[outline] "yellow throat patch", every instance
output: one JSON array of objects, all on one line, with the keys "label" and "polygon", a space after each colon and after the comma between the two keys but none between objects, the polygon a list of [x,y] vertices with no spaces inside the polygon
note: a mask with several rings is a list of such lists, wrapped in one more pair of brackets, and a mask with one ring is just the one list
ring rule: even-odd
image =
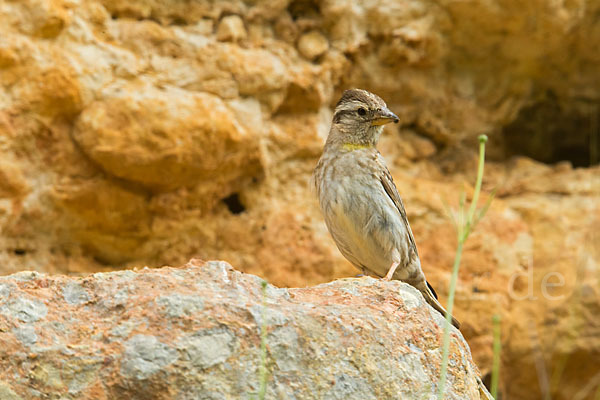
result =
[{"label": "yellow throat patch", "polygon": [[350,143],[346,143],[342,145],[342,148],[349,151],[364,149],[370,148],[373,146],[367,145],[356,144]]}]

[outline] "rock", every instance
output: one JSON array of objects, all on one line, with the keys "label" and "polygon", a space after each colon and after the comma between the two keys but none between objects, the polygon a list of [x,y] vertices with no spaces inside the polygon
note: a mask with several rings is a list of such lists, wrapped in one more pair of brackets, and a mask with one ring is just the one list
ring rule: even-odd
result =
[{"label": "rock", "polygon": [[259,169],[259,154],[256,137],[252,131],[248,132],[236,121],[231,112],[218,97],[203,93],[195,94],[172,88],[164,90],[145,86],[123,88],[112,97],[93,103],[84,110],[78,120],[73,136],[84,152],[110,174],[160,190],[170,190],[182,186],[191,186],[200,182],[238,179],[241,171],[256,173]]},{"label": "rock", "polygon": [[1,398],[8,400],[21,400],[23,399],[19,396],[11,389],[9,384],[1,381],[0,386],[0,394]]},{"label": "rock", "polygon": [[150,0],[141,0],[132,2],[124,3],[119,0],[101,0],[99,3],[104,7],[117,19],[131,18],[140,20],[152,18],[166,25],[174,23],[181,25],[192,25],[204,18],[216,18],[224,12],[236,12],[241,13],[243,9],[240,4],[233,1],[226,1],[214,4],[189,2],[181,2],[177,0],[158,1]]},{"label": "rock", "polygon": [[17,101],[15,105],[24,112],[33,112],[46,118],[72,120],[83,108],[82,89],[73,69],[66,61],[58,57],[52,66],[42,66],[34,65],[14,75],[14,84],[11,88],[11,93]]},{"label": "rock", "polygon": [[329,45],[327,39],[320,32],[316,31],[310,31],[300,36],[298,43],[298,49],[301,55],[310,60],[313,60],[322,55],[328,50]]},{"label": "rock", "polygon": [[[151,231],[151,222],[148,202],[144,195],[136,191],[114,185],[108,181],[100,179],[96,180],[91,179],[78,182],[67,182],[55,186],[52,191],[48,193],[48,198],[62,217],[61,229],[57,231],[64,242],[77,242],[98,260],[107,263],[122,263],[139,256],[143,253],[149,251],[143,245]],[[115,237],[123,235],[119,239]]]},{"label": "rock", "polygon": [[229,44],[218,47],[219,58],[218,65],[231,73],[237,83],[240,95],[245,96],[253,95],[260,98],[266,93],[281,91],[285,88],[289,79],[286,66],[279,56],[264,49],[246,49]]},{"label": "rock", "polygon": [[6,156],[0,163],[0,197],[4,198],[7,197],[17,197],[26,193],[29,189],[29,188],[22,171],[20,170],[19,163],[14,161],[9,161]]},{"label": "rock", "polygon": [[[0,313],[0,339],[5,344],[0,351],[0,394],[11,399],[41,396],[67,398],[156,398],[159,388],[161,399],[189,398],[201,394],[226,399],[241,398],[259,389],[261,329],[266,329],[267,399],[296,397],[332,399],[343,398],[429,398],[435,394],[441,355],[440,343],[444,319],[425,303],[419,292],[407,284],[365,278],[340,280],[314,287],[287,289],[267,285],[263,295],[260,278],[235,271],[226,262],[214,261],[205,263],[193,260],[183,267],[100,273],[80,278],[39,274],[15,275],[0,278],[0,288],[6,288],[0,300],[0,309],[14,310]],[[446,399],[492,399],[480,382],[478,370],[471,360],[469,348],[459,331],[452,328]],[[24,311],[35,318],[21,318]]]},{"label": "rock", "polygon": [[217,30],[217,39],[220,41],[229,41],[236,42],[245,39],[247,35],[243,20],[237,15],[228,15],[230,16],[223,17],[219,23]]}]

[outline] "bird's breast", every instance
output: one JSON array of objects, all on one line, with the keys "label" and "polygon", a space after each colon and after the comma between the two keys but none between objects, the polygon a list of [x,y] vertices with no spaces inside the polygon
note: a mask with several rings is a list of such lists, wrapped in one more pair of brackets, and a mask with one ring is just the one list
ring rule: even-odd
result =
[{"label": "bird's breast", "polygon": [[368,174],[359,172],[352,174],[347,174],[328,181],[321,191],[320,201],[327,225],[333,237],[343,254],[355,265],[362,265],[377,274],[383,276],[391,264],[399,254],[406,253],[401,238],[406,236],[401,217],[381,186],[380,182]]}]

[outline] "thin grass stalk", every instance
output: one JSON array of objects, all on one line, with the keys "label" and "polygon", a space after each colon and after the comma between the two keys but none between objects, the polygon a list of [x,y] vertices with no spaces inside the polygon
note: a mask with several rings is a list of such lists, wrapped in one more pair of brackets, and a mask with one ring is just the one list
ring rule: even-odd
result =
[{"label": "thin grass stalk", "polygon": [[264,400],[266,395],[267,385],[267,369],[266,365],[267,357],[266,340],[267,336],[266,321],[266,308],[267,286],[267,282],[263,280],[262,284],[262,293],[263,299],[262,299],[261,322],[261,333],[260,354],[259,377],[259,390],[257,396],[259,400]]},{"label": "thin grass stalk", "polygon": [[443,338],[442,351],[442,363],[438,388],[438,398],[439,400],[443,399],[443,394],[447,377],[447,371],[449,351],[451,317],[453,310],[453,305],[455,292],[454,289],[456,284],[463,246],[463,241],[459,241],[456,252],[453,267],[450,285],[450,290],[446,310],[446,321]]},{"label": "thin grass stalk", "polygon": [[492,366],[491,389],[491,393],[494,399],[498,399],[498,388],[500,365],[501,343],[501,318],[500,314],[495,314],[492,319],[493,325],[493,336],[494,340],[493,345],[493,362]]},{"label": "thin grass stalk", "polygon": [[470,232],[473,227],[474,217],[478,202],[482,184],[484,170],[485,154],[485,144],[487,141],[487,136],[481,134],[479,137],[480,146],[479,153],[479,158],[476,184],[466,223],[466,229],[463,233],[464,237],[463,240],[465,242]]},{"label": "thin grass stalk", "polygon": [[485,151],[485,144],[487,140],[487,136],[479,135],[479,158],[476,185],[473,198],[465,221],[463,219],[465,208],[465,202],[464,193],[461,194],[459,211],[458,228],[458,241],[457,248],[453,265],[445,317],[446,321],[444,329],[442,345],[442,362],[439,382],[438,385],[438,399],[442,400],[444,396],[445,384],[446,384],[450,341],[450,329],[457,278],[464,244],[474,226],[473,222],[473,218],[481,189],[484,171]]},{"label": "thin grass stalk", "polygon": [[534,321],[530,320],[528,324],[529,330],[529,337],[533,352],[534,364],[536,369],[541,396],[542,400],[551,400],[551,396],[549,380],[546,363],[541,345],[537,328]]}]

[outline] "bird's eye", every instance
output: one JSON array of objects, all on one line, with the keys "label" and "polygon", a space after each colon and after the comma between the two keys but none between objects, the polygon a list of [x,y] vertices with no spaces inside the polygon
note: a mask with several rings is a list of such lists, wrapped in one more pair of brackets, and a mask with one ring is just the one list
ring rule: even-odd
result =
[{"label": "bird's eye", "polygon": [[358,107],[357,113],[361,116],[362,116],[366,115],[366,111],[365,108],[361,107],[359,109]]}]

